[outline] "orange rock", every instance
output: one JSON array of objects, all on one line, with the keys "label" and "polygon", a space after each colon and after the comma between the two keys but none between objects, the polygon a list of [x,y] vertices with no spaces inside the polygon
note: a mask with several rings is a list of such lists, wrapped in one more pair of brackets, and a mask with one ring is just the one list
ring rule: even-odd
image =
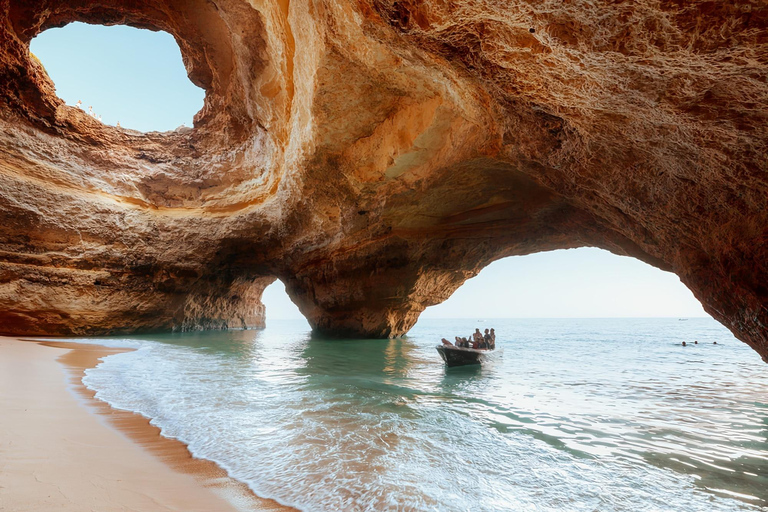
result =
[{"label": "orange rock", "polygon": [[[568,247],[597,246],[675,272],[714,316],[768,360],[768,7],[752,2],[595,2],[327,0],[270,2],[237,0],[33,1],[0,3],[0,331],[15,334],[72,334],[263,325],[262,290],[277,276],[317,331],[354,336],[388,336],[406,333],[426,306],[440,302],[492,260],[507,256]],[[168,31],[178,40],[191,80],[208,91],[192,130],[144,134],[102,125],[58,99],[44,69],[29,56],[28,43],[40,31],[74,21],[130,25]]]}]

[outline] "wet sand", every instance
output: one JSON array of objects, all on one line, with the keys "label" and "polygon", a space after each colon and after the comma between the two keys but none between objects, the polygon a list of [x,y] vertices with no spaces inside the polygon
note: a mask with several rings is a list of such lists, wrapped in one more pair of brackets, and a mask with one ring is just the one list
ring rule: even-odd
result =
[{"label": "wet sand", "polygon": [[243,484],[227,476],[226,472],[211,461],[193,458],[184,443],[161,436],[158,428],[150,425],[149,420],[137,414],[113,409],[106,403],[94,398],[94,393],[83,386],[81,380],[85,369],[94,367],[103,357],[123,351],[99,346],[56,342],[39,342],[0,337],[0,483],[0,510],[11,512],[50,510],[79,512],[88,510],[109,511],[281,511],[292,510],[273,501],[257,497]]}]

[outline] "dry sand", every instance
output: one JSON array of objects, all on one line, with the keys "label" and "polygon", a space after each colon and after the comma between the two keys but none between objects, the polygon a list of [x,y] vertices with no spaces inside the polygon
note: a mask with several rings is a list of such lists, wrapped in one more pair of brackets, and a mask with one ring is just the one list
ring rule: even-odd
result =
[{"label": "dry sand", "polygon": [[39,511],[83,512],[140,511],[275,511],[291,510],[272,501],[258,498],[244,485],[228,477],[224,471],[212,462],[193,458],[183,443],[160,436],[159,430],[139,415],[114,409],[93,397],[93,393],[80,383],[84,369],[95,366],[101,358],[120,351],[103,347],[52,342],[40,343],[0,337],[0,510],[4,512]]}]

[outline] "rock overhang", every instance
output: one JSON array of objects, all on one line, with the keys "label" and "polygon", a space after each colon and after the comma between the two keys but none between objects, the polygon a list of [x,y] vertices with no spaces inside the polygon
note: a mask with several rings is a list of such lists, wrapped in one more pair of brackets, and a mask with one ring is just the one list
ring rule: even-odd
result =
[{"label": "rock overhang", "polygon": [[[766,263],[768,177],[765,159],[768,56],[765,7],[746,1],[717,6],[707,2],[533,4],[526,2],[411,2],[380,0],[302,2],[125,0],[114,2],[8,2],[0,6],[2,36],[0,110],[0,216],[0,295],[2,331],[15,333],[62,334],[261,325],[260,292],[278,276],[316,330],[338,334],[382,336],[404,334],[425,307],[442,301],[487,263],[504,256],[587,245],[633,256],[679,275],[713,316],[767,358]],[[205,105],[188,132],[136,134],[99,125],[57,100],[52,84],[29,56],[26,44],[40,31],[74,21],[128,25],[170,32],[179,43],[191,81],[207,89]]]}]

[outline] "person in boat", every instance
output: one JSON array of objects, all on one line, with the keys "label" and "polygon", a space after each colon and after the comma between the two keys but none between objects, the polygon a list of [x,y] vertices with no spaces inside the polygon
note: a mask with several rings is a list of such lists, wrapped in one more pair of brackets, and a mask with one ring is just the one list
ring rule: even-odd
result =
[{"label": "person in boat", "polygon": [[496,336],[494,328],[492,328],[490,329],[491,341],[491,348],[492,350],[496,348],[495,347]]},{"label": "person in boat", "polygon": [[441,341],[444,346],[448,346],[453,347],[453,345],[451,342],[444,338],[442,338]]},{"label": "person in boat", "polygon": [[486,328],[484,332],[484,338],[485,348],[487,349],[491,349],[491,336],[488,328]]},{"label": "person in boat", "polygon": [[484,339],[482,334],[479,329],[480,328],[476,328],[475,332],[473,334],[473,348],[474,348],[478,349],[483,348],[484,343]]}]

